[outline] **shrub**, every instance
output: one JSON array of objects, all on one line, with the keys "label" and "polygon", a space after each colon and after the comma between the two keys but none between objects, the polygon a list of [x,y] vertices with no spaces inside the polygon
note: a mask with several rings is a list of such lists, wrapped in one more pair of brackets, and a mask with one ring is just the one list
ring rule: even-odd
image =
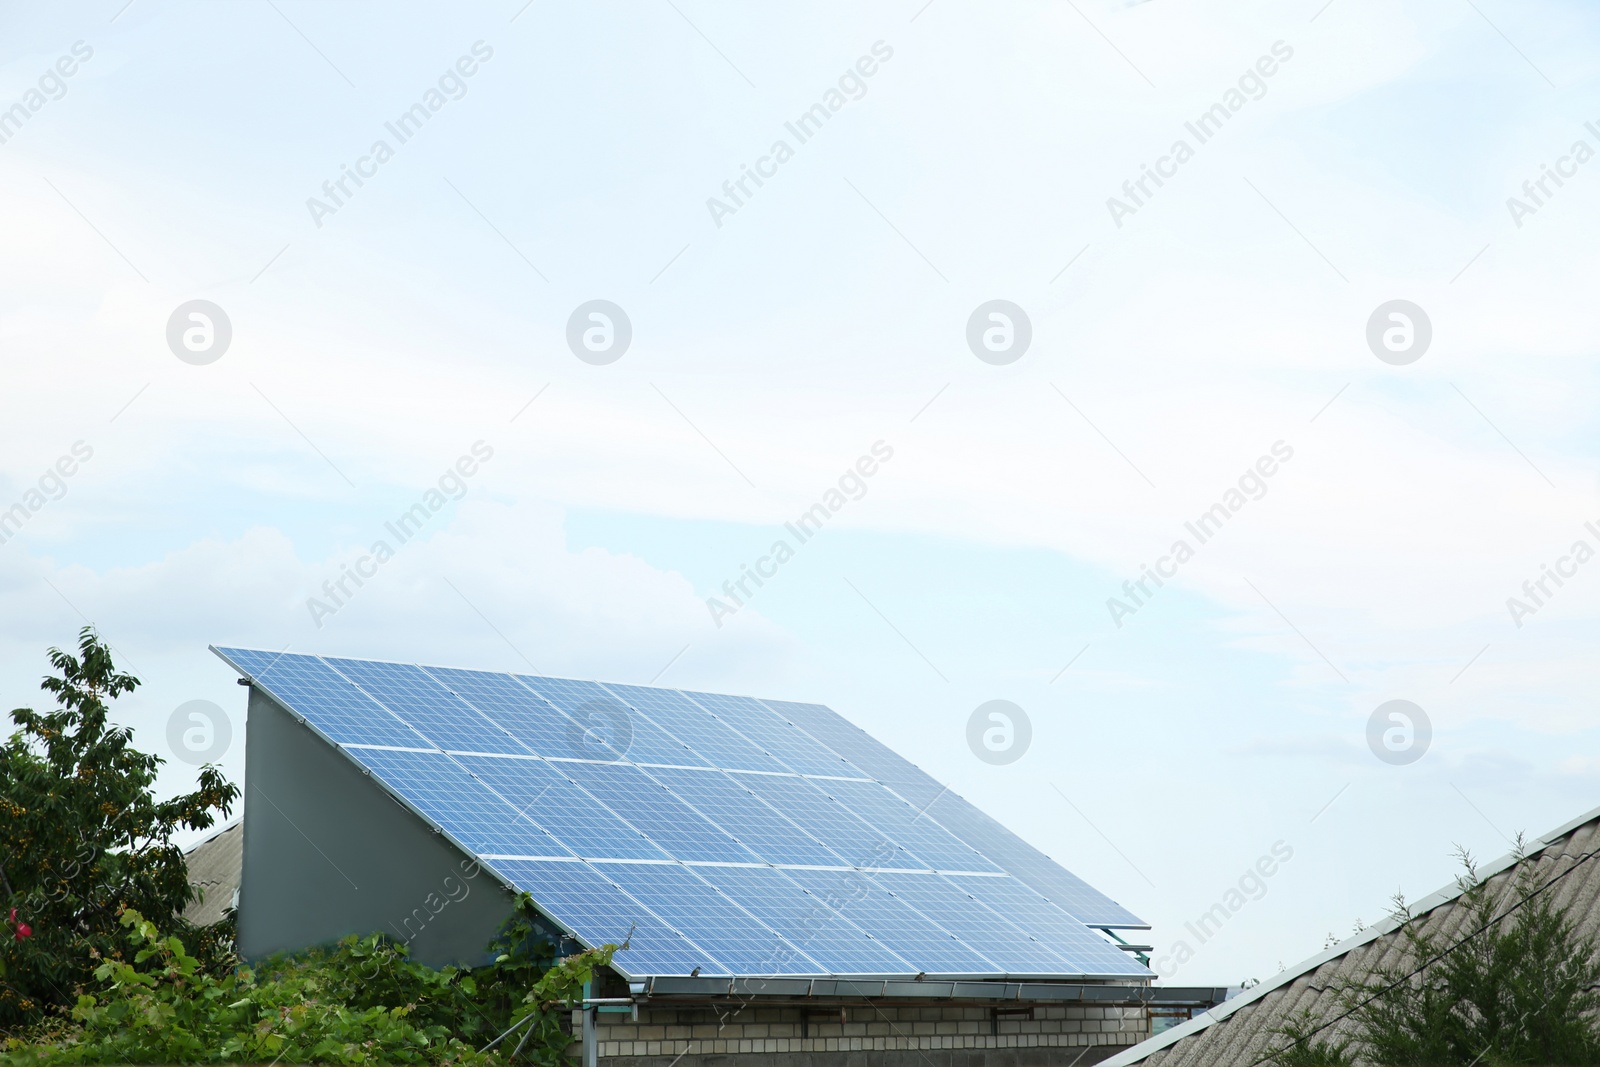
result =
[{"label": "shrub", "polygon": [[[500,1064],[512,1058],[505,1047],[485,1054],[476,1047],[512,1023],[533,1017],[523,1057],[534,1064],[559,1064],[570,1041],[561,1024],[563,1010],[579,997],[596,967],[609,963],[615,946],[590,950],[549,967],[530,985],[520,984],[530,967],[526,953],[514,948],[500,954],[492,965],[474,971],[427,968],[406,958],[405,949],[376,936],[346,938],[333,947],[268,960],[258,968],[240,967],[220,975],[209,973],[176,936],[165,935],[134,909],[121,914],[133,958],[102,961],[93,972],[102,989],[79,997],[68,1022],[56,1018],[36,1025],[28,1040],[13,1037],[0,1046],[0,1066],[11,1067],[87,1064],[315,1063],[355,1064],[384,1063],[457,1065]],[[531,904],[524,894],[502,945],[525,927]]]},{"label": "shrub", "polygon": [[1279,1028],[1273,1061],[1284,1067],[1339,1063],[1354,1044],[1364,1061],[1395,1067],[1532,1064],[1600,1065],[1600,962],[1595,939],[1581,936],[1565,910],[1546,892],[1554,882],[1538,885],[1519,838],[1516,869],[1498,892],[1481,879],[1469,854],[1458,851],[1464,869],[1456,907],[1467,909],[1461,932],[1448,939],[1427,925],[1426,916],[1413,917],[1400,897],[1394,903],[1406,952],[1402,963],[1378,968],[1339,987],[1340,1017],[1352,1020],[1354,1041],[1334,1045],[1316,1036],[1327,1028],[1305,1015]]}]

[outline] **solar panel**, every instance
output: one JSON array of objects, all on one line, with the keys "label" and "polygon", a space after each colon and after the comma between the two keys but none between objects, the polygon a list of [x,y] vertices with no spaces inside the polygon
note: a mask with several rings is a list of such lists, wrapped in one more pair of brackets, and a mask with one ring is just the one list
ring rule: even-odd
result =
[{"label": "solar panel", "polygon": [[1147,929],[1147,924],[1132,913],[1075,876],[961,797],[947,792],[930,805],[928,814],[964,841],[979,844],[984,853],[1016,878],[1089,926]]},{"label": "solar panel", "polygon": [[1139,926],[1138,920],[830,710],[814,705],[553,678],[233,649],[216,650],[268,695],[349,756],[406,805],[535,901],[551,920],[588,945],[632,940],[613,965],[628,977],[658,974],[841,976],[1150,976],[1148,972],[1082,923]]},{"label": "solar panel", "polygon": [[734,863],[759,862],[760,858],[681,801],[659,783],[647,777],[639,768],[624,764],[573,762],[562,767],[597,800],[626,818],[670,855],[684,860]]},{"label": "solar panel", "polygon": [[802,731],[779,717],[758,701],[751,698],[686,691],[683,695],[769,754],[785,769],[808,775],[866,777],[843,757],[831,751]]},{"label": "solar panel", "polygon": [[537,846],[529,847],[536,831],[531,824],[518,824],[516,809],[448,756],[438,753],[360,748],[349,749],[352,756],[460,844],[476,854],[572,855],[570,850],[540,835]]},{"label": "solar panel", "polygon": [[1127,956],[1084,927],[1076,918],[1055,906],[1021,882],[1013,878],[995,878],[949,875],[947,881],[1006,918],[1030,936],[1049,945],[1074,960],[1097,961],[1109,973],[1122,973],[1127,964]]},{"label": "solar panel", "polygon": [[777,700],[761,701],[782,718],[837,753],[847,756],[850,762],[863,772],[860,776],[873,778],[888,785],[919,809],[946,791],[939,783],[872,737],[825,706]]},{"label": "solar panel", "polygon": [[817,783],[832,797],[863,821],[902,845],[925,867],[944,870],[999,872],[999,868],[970,846],[956,839],[925,814],[916,810],[879,783],[840,780]]},{"label": "solar panel", "polygon": [[825,793],[816,783],[805,778],[735,773],[734,777],[774,807],[782,811],[808,833],[825,844],[850,867],[897,867],[917,869],[925,866],[886,834],[867,824]]},{"label": "solar panel", "polygon": [[789,973],[797,961],[792,951],[803,953],[835,975],[915,974],[919,969],[887,947],[887,936],[880,938],[851,922],[837,911],[829,896],[808,891],[792,880],[786,872],[771,868],[718,866],[699,869],[699,874],[781,936],[753,973]]},{"label": "solar panel", "polygon": [[729,730],[706,711],[675,691],[615,684],[604,687],[635,710],[642,721],[652,722],[718,767],[778,771],[785,769],[781,763],[739,735]]},{"label": "solar panel", "polygon": [[344,659],[327,658],[323,661],[440,749],[524,754],[529,750],[510,734],[444,688],[417,666]]},{"label": "solar panel", "polygon": [[[478,756],[457,756],[457,761],[515,808],[517,821],[541,829],[566,852],[587,858],[615,858],[649,860],[665,860],[671,857],[641,832],[603,805],[563,772],[568,765]],[[529,836],[523,844],[495,851],[510,855],[543,855],[538,838]]]},{"label": "solar panel", "polygon": [[675,865],[601,864],[595,867],[638,899],[650,901],[653,910],[663,921],[679,929],[694,929],[697,942],[738,975],[788,974],[827,975],[827,971],[688,868]]},{"label": "solar panel", "polygon": [[316,657],[254,652],[239,668],[275,695],[291,710],[308,717],[314,715],[318,730],[337,744],[360,742],[408,747],[431,747],[426,740],[387,712],[368,695]]},{"label": "solar panel", "polygon": [[509,675],[446,668],[424,667],[424,671],[442,686],[485,715],[524,746],[524,750],[549,756],[566,754],[577,726],[572,719]]},{"label": "solar panel", "polygon": [[[789,876],[815,896],[826,901],[861,928],[874,931],[883,941],[896,946],[927,972],[977,976],[998,974],[1001,970],[980,951],[911,908],[904,901],[885,890],[877,880],[860,872],[805,871],[789,871]],[[904,877],[924,879],[933,876],[917,874]]]},{"label": "solar panel", "polygon": [[650,768],[648,774],[680,797],[690,800],[707,819],[726,830],[754,854],[769,863],[830,866],[843,865],[843,859],[807,833],[743,785],[724,773],[660,768]]},{"label": "solar panel", "polygon": [[1034,939],[1026,931],[939,876],[901,875],[884,872],[876,876],[877,883],[939,926],[971,945],[978,945],[999,970],[1008,974],[1050,975],[1073,969],[1075,965],[1049,945]]},{"label": "solar panel", "polygon": [[709,761],[681,739],[670,736],[647,719],[634,714],[625,704],[597,683],[529,676],[516,676],[521,683],[570,717],[576,724],[561,751],[545,754],[572,758],[627,759],[637,762],[710,767]]},{"label": "solar panel", "polygon": [[628,943],[626,951],[618,956],[618,967],[626,973],[687,975],[696,970],[709,975],[731,975],[735,972],[693,941],[658,918],[652,911],[589,865],[575,862],[492,860],[487,864],[519,889],[530,893],[543,910],[579,940],[592,946]]},{"label": "solar panel", "polygon": [[888,787],[955,836],[1040,893],[1091,926],[1148,928],[1137,916],[1069,872],[958,795],[952,793],[921,770],[825,706],[777,700],[764,700],[777,714],[794,723]]}]

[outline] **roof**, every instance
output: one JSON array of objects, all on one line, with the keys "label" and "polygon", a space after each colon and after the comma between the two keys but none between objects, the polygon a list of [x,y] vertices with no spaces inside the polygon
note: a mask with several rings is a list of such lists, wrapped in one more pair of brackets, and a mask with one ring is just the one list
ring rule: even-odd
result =
[{"label": "roof", "polygon": [[[1361,980],[1379,967],[1398,966],[1406,957],[1406,941],[1399,932],[1400,922],[1393,915],[1236,997],[1106,1060],[1103,1067],[1143,1064],[1153,1067],[1249,1067],[1262,1062],[1277,1042],[1275,1031],[1307,1010],[1318,1020],[1332,1019],[1342,1009],[1337,990],[1342,979]],[[1567,909],[1582,936],[1600,935],[1600,865],[1586,862],[1600,853],[1600,811],[1599,807],[1528,843],[1523,860],[1510,853],[1479,869],[1480,878],[1496,889],[1525,872],[1539,884],[1551,883],[1552,903]],[[1410,905],[1410,913],[1425,931],[1451,937],[1472,919],[1469,907],[1459,901],[1464,888],[1456,882]],[[1347,1024],[1337,1022],[1323,1035],[1340,1039],[1354,1036]]]},{"label": "roof", "polygon": [[185,853],[189,883],[202,891],[203,899],[191,903],[184,911],[184,918],[198,926],[210,925],[220,920],[225,910],[232,907],[240,884],[242,865],[242,822],[235,822],[218,831]]},{"label": "roof", "polygon": [[629,942],[612,966],[627,977],[688,976],[1147,982],[1152,973],[1097,932],[1099,928],[1142,928],[1143,922],[825,706],[618,684],[221,647],[216,653],[423,821],[514,889],[527,892],[548,919],[583,945]]}]

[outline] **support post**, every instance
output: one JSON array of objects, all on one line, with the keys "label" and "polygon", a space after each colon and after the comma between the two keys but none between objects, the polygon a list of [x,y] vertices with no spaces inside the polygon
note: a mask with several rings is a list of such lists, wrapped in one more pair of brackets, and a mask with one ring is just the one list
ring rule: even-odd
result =
[{"label": "support post", "polygon": [[592,994],[590,982],[585,982],[583,989],[584,1004],[582,1011],[582,1038],[584,1067],[597,1067],[598,1059],[598,1052],[596,1030],[596,1007],[587,1003]]}]

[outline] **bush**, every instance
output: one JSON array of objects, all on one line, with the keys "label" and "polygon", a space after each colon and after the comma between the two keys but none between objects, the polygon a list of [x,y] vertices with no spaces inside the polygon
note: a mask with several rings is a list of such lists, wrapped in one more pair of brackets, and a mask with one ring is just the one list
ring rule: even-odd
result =
[{"label": "bush", "polygon": [[1521,863],[1501,895],[1480,880],[1470,857],[1463,850],[1460,904],[1468,909],[1468,935],[1449,945],[1413,919],[1402,926],[1413,967],[1382,969],[1345,992],[1360,1028],[1362,1044],[1379,1063],[1401,1065],[1485,1064],[1600,1064],[1600,1027],[1595,1016],[1600,1007],[1600,963],[1593,938],[1580,937],[1565,911],[1534,886],[1531,864]]},{"label": "bush", "polygon": [[1358,1046],[1365,1061],[1396,1067],[1533,1064],[1600,1065],[1600,961],[1595,940],[1579,935],[1573,922],[1536,880],[1519,839],[1516,870],[1498,893],[1480,878],[1469,854],[1458,852],[1465,871],[1457,880],[1462,893],[1454,907],[1467,909],[1463,932],[1450,942],[1426,926],[1426,916],[1412,917],[1401,898],[1395,904],[1406,951],[1403,963],[1382,968],[1340,986],[1341,1017],[1351,1020],[1355,1040],[1336,1045],[1316,1036],[1327,1028],[1307,1015],[1281,1026],[1273,1061],[1285,1067],[1349,1062],[1348,1048]]},{"label": "bush", "polygon": [[562,1012],[580,997],[595,968],[609,962],[616,946],[584,952],[548,967],[529,987],[526,931],[532,903],[523,894],[494,964],[474,971],[427,968],[406,958],[405,949],[378,936],[346,938],[333,947],[268,960],[258,968],[242,966],[221,974],[209,973],[176,936],[166,936],[134,909],[125,909],[120,918],[133,958],[102,961],[93,971],[101,992],[80,995],[67,1020],[55,1019],[37,1024],[27,1038],[10,1038],[0,1048],[0,1067],[99,1064],[298,1063],[501,1064],[511,1059],[510,1050],[477,1051],[511,1023],[527,1020],[528,1039],[521,1058],[536,1064],[560,1064],[570,1039],[562,1027]]}]

